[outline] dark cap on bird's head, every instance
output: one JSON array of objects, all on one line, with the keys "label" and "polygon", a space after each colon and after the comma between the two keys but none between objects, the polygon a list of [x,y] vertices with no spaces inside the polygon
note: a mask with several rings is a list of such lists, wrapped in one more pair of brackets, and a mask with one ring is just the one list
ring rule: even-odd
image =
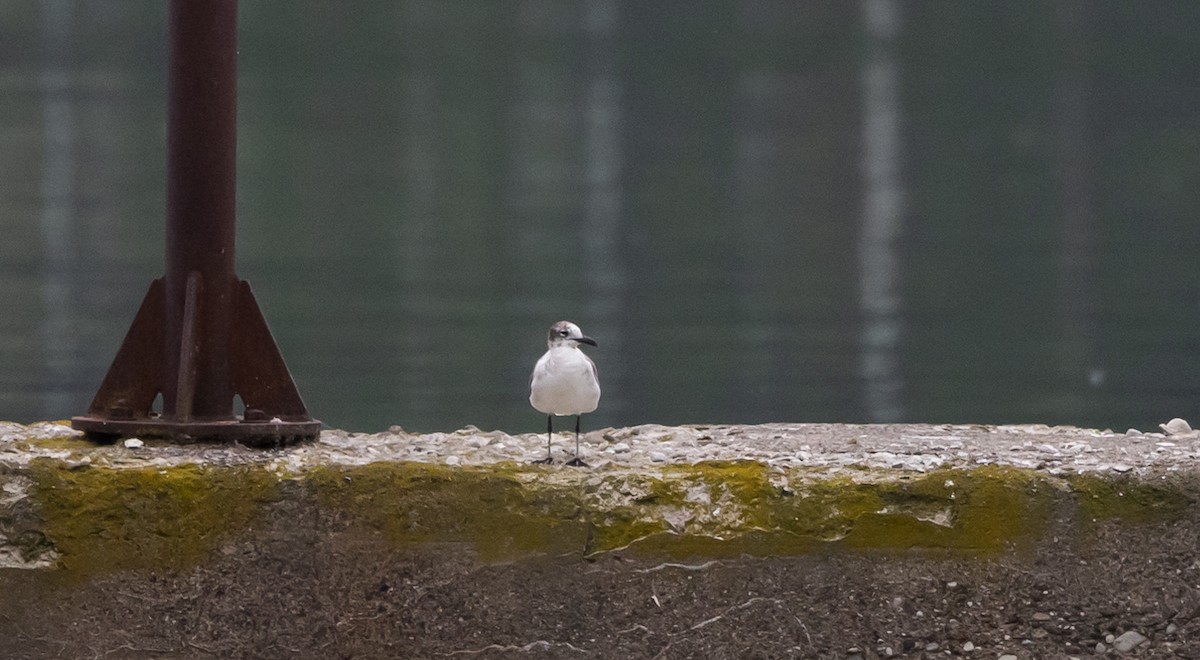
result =
[{"label": "dark cap on bird's head", "polygon": [[559,321],[553,325],[550,329],[547,342],[549,346],[570,342],[587,344],[595,347],[598,343],[593,339],[583,335],[579,327],[574,323],[567,321]]}]

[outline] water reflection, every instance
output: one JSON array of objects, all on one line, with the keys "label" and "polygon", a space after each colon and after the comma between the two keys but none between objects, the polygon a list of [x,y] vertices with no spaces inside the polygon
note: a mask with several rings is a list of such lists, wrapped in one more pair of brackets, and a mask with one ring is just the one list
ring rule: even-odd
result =
[{"label": "water reflection", "polygon": [[1093,199],[1093,156],[1091,147],[1087,51],[1089,13],[1085,2],[1070,0],[1057,4],[1056,16],[1062,39],[1062,57],[1054,77],[1053,106],[1056,117],[1057,175],[1062,223],[1062,252],[1059,258],[1061,329],[1058,378],[1066,385],[1051,401],[1051,406],[1080,407],[1104,385],[1106,370],[1100,361],[1096,320],[1095,277],[1097,255],[1095,242],[1096,214]]},{"label": "water reflection", "polygon": [[863,93],[862,114],[863,227],[859,241],[860,297],[863,319],[861,335],[862,353],[859,370],[864,389],[864,404],[869,422],[897,422],[905,417],[901,401],[902,378],[899,369],[899,345],[903,330],[901,321],[899,237],[903,224],[904,196],[901,181],[899,78],[896,49],[901,23],[899,2],[895,0],[862,0],[862,6],[867,48],[862,74]]},{"label": "water reflection", "polygon": [[[1128,5],[974,3],[724,0],[704,4],[621,0],[476,2],[361,2],[354,13],[319,3],[242,3],[239,107],[239,270],[252,284],[310,408],[328,423],[367,430],[397,422],[419,431],[474,424],[517,431],[539,428],[524,388],[549,322],[570,317],[596,338],[606,395],[590,426],[658,421],[1036,421],[1143,427],[1195,409],[1200,382],[1191,356],[1200,345],[1200,271],[1187,267],[1200,244],[1195,215],[1200,160],[1200,98],[1189,26],[1200,20],[1199,3]],[[162,270],[164,10],[162,2],[82,3],[62,1],[14,5],[1,26],[0,215],[8,240],[0,244],[0,418],[64,417],[84,409],[150,280]]]},{"label": "water reflection", "polygon": [[[619,356],[625,353],[623,311],[630,303],[625,292],[630,280],[620,238],[627,230],[621,221],[625,218],[625,193],[621,176],[624,167],[622,99],[623,93],[617,44],[618,4],[615,0],[599,0],[587,4],[582,11],[582,25],[585,37],[583,108],[583,208],[579,239],[581,268],[585,278],[587,307],[580,311],[591,320],[593,336],[604,336],[606,354]],[[604,405],[619,419],[627,406],[621,385],[626,381],[627,365],[621,360],[612,360],[605,368],[605,383],[612,383]]]},{"label": "water reflection", "polygon": [[44,143],[39,192],[41,201],[38,218],[43,254],[41,284],[42,311],[38,343],[44,362],[44,393],[40,415],[47,416],[70,409],[73,399],[70,389],[78,370],[76,336],[71,327],[78,322],[77,296],[73,274],[79,253],[77,246],[77,219],[74,214],[77,192],[74,184],[76,116],[74,105],[76,99],[69,84],[67,66],[71,50],[72,3],[68,0],[49,0],[44,3],[43,36],[43,68],[38,82],[43,98],[41,105],[44,130]]}]

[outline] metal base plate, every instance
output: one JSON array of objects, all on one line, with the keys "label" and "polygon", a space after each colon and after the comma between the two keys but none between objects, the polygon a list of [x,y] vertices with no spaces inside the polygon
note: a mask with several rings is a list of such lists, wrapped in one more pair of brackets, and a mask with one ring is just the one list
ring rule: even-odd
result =
[{"label": "metal base plate", "polygon": [[224,421],[199,421],[177,422],[157,418],[141,419],[116,419],[86,415],[72,418],[72,427],[87,434],[89,438],[101,442],[109,442],[128,437],[151,438],[168,438],[177,442],[222,442],[235,441],[254,446],[281,446],[318,438],[322,424],[318,420],[296,421],[246,421],[240,418]]}]

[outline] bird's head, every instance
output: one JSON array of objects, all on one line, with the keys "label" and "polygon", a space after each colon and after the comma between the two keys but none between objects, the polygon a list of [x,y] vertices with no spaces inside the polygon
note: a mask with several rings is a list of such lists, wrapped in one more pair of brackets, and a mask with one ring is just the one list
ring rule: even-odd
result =
[{"label": "bird's head", "polygon": [[589,337],[584,336],[580,328],[576,325],[568,321],[561,321],[554,324],[549,331],[547,342],[549,348],[553,348],[557,346],[565,346],[576,347],[580,344],[587,344],[593,346],[597,345],[596,341]]}]

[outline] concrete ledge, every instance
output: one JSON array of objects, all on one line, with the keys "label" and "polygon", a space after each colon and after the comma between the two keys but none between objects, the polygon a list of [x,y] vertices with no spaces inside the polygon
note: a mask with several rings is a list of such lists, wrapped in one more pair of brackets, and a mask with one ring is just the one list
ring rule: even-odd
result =
[{"label": "concrete ledge", "polygon": [[[91,445],[62,424],[0,424],[0,656],[51,652],[203,655],[421,657],[451,653],[629,656],[875,656],[985,652],[1050,657],[1127,645],[1141,635],[1140,650],[1200,657],[1200,561],[1196,560],[1200,441],[1194,433],[1146,434],[1045,427],[799,425],[635,427],[588,433],[583,452],[592,469],[528,465],[545,452],[545,435],[513,436],[471,428],[447,434],[325,432],[316,444],[266,451],[231,446]],[[556,457],[572,442],[557,435]]]}]

